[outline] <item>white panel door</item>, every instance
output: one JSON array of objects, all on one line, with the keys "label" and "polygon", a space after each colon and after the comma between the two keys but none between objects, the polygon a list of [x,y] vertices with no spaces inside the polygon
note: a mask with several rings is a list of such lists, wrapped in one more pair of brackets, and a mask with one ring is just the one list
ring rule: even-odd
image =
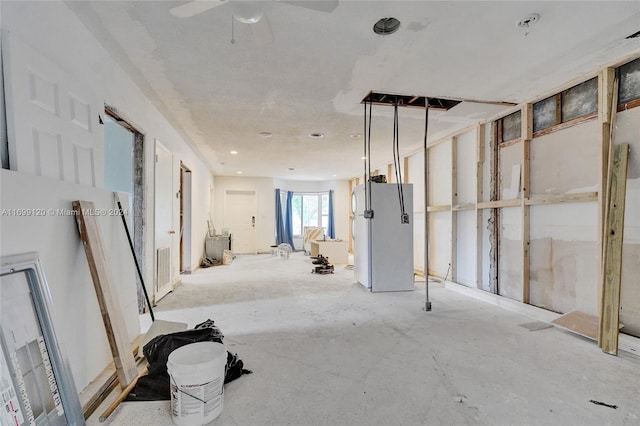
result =
[{"label": "white panel door", "polygon": [[11,34],[3,32],[2,47],[6,101],[7,128],[9,143],[9,163],[12,170],[74,183],[99,187],[103,187],[103,131],[99,116],[104,111],[104,101],[95,91],[70,72],[62,69],[52,61]]},{"label": "white panel door", "polygon": [[256,195],[255,191],[247,191],[227,190],[225,196],[224,221],[224,227],[229,229],[232,236],[232,249],[234,253],[243,254],[255,254],[257,251],[256,235],[257,217],[257,210]]},{"label": "white panel door", "polygon": [[156,268],[154,300],[157,301],[173,289],[174,265],[173,266],[175,231],[173,226],[174,214],[173,177],[173,154],[156,140],[155,145],[155,242],[156,254],[161,249],[171,248],[171,252],[169,258],[170,265],[169,274],[169,280],[159,280],[157,264],[158,260],[156,255]]}]

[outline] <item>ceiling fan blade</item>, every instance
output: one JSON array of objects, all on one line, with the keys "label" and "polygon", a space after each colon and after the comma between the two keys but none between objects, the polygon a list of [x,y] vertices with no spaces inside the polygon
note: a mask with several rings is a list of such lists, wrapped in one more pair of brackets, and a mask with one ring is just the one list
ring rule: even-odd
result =
[{"label": "ceiling fan blade", "polygon": [[180,18],[188,18],[196,15],[213,8],[221,5],[227,2],[229,0],[194,0],[170,9],[170,13],[174,16]]},{"label": "ceiling fan blade", "polygon": [[329,13],[333,12],[338,5],[339,1],[337,0],[275,0],[279,2],[292,5],[314,10],[322,12]]},{"label": "ceiling fan blade", "polygon": [[273,35],[270,24],[268,20],[266,15],[263,15],[259,21],[255,23],[248,25],[251,27],[253,39],[253,45],[260,46],[270,44],[273,40]]}]

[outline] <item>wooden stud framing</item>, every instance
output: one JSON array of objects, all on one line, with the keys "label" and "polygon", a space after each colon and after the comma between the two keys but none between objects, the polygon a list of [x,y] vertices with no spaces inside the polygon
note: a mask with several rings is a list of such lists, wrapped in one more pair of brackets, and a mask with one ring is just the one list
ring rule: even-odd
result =
[{"label": "wooden stud framing", "polygon": [[620,296],[624,222],[625,201],[629,144],[620,144],[615,147],[608,191],[608,207],[605,239],[603,292],[600,307],[601,313],[599,327],[598,344],[605,353],[617,355],[618,347]]},{"label": "wooden stud framing", "polygon": [[450,280],[457,283],[457,210],[455,210],[453,206],[457,205],[458,194],[457,179],[457,144],[458,138],[454,136],[451,141],[451,206],[450,210],[451,232],[451,251],[450,260],[451,276]]},{"label": "wooden stud framing", "polygon": [[437,212],[450,211],[451,209],[451,205],[436,205],[432,206],[428,206],[427,208],[427,212]]},{"label": "wooden stud framing", "polygon": [[390,162],[387,166],[387,182],[390,183],[394,182],[395,181],[394,177],[392,173],[392,169],[393,167],[391,163]]},{"label": "wooden stud framing", "polygon": [[522,156],[522,189],[521,193],[522,205],[522,245],[523,267],[522,266],[523,303],[530,304],[530,219],[529,215],[530,211],[530,207],[524,202],[530,196],[530,144],[533,132],[533,109],[532,104],[524,104],[522,110],[521,118]]},{"label": "wooden stud framing", "polygon": [[[616,110],[610,106],[617,103],[617,90],[615,76],[615,69],[611,68],[606,68],[600,74],[598,78],[598,109],[600,113],[601,137],[601,157],[600,178],[598,196],[598,202],[599,206],[598,213],[599,245],[601,254],[600,275],[600,279],[598,285],[598,295],[601,300],[603,296],[603,287],[605,271],[605,246],[606,228],[608,177],[610,167],[613,139],[612,126],[615,119]],[[599,310],[599,318],[603,315]],[[601,304],[598,305],[600,310]]]},{"label": "wooden stud framing", "polygon": [[478,209],[478,204],[482,202],[483,198],[483,183],[485,148],[485,124],[477,125],[476,132],[477,157],[476,168],[476,201],[475,205],[476,213],[476,285],[478,289],[482,289],[483,257],[482,255],[483,251],[483,214],[482,210]]},{"label": "wooden stud framing", "polygon": [[494,209],[508,207],[519,207],[522,203],[522,199],[513,199],[509,200],[501,200],[485,202],[478,203],[478,209]]},{"label": "wooden stud framing", "polygon": [[530,206],[534,205],[555,204],[598,201],[599,193],[597,192],[585,192],[583,193],[577,193],[557,195],[547,195],[531,196],[525,199],[525,205]]}]

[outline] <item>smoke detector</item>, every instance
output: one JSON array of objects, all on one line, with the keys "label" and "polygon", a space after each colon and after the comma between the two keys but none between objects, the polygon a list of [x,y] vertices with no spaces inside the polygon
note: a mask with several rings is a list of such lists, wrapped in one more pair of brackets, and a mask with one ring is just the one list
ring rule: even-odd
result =
[{"label": "smoke detector", "polygon": [[395,33],[399,29],[401,24],[399,20],[393,17],[386,17],[380,19],[374,24],[373,29],[374,33],[380,35],[389,35]]}]

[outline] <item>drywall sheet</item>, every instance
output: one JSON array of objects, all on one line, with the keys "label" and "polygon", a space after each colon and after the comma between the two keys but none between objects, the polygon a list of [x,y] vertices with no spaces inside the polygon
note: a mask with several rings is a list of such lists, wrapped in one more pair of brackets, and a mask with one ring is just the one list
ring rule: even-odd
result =
[{"label": "drywall sheet", "polygon": [[413,243],[414,269],[421,271],[424,271],[424,261],[425,239],[425,235],[424,231],[425,227],[425,217],[424,213],[414,213],[413,218],[413,222],[414,234]]},{"label": "drywall sheet", "polygon": [[457,149],[456,167],[457,181],[457,199],[456,204],[475,203],[476,199],[476,176],[477,154],[477,132],[475,129],[471,131],[460,135],[456,139]]},{"label": "drywall sheet", "polygon": [[499,183],[500,199],[506,200],[518,198],[521,187],[520,184],[520,172],[522,161],[522,143],[518,141],[518,143],[500,148],[499,157],[500,166],[499,173]]},{"label": "drywall sheet", "polygon": [[410,156],[408,160],[409,179],[408,182],[413,184],[413,188],[414,212],[424,212],[424,152],[423,150]]},{"label": "drywall sheet", "polygon": [[531,194],[560,194],[576,192],[596,191],[598,186],[600,165],[600,145],[601,133],[596,119],[580,124],[533,139],[530,145],[531,164],[530,168]]},{"label": "drywall sheet", "polygon": [[530,206],[531,241],[530,250],[530,285],[531,304],[557,312],[564,313],[575,310],[594,315],[598,314],[598,284],[600,259],[597,230],[598,213],[596,202]]},{"label": "drywall sheet", "polygon": [[452,172],[451,167],[451,139],[429,148],[429,205],[451,205],[451,176]]},{"label": "drywall sheet", "polygon": [[456,270],[456,283],[476,288],[476,233],[477,218],[475,210],[457,211],[457,221]]},{"label": "drywall sheet", "polygon": [[522,301],[522,244],[521,240],[522,230],[522,216],[520,207],[512,207],[500,209],[499,261],[498,264],[498,282],[499,294],[509,298]]},{"label": "drywall sheet", "polygon": [[39,177],[2,169],[0,175],[2,221],[0,232],[0,251],[5,255],[38,251],[52,296],[54,324],[58,338],[63,341],[77,389],[81,390],[107,366],[112,359],[85,253],[72,212],[72,201],[80,198],[93,201],[102,213],[97,218],[104,237],[105,251],[112,265],[118,265],[112,270],[117,296],[117,300],[124,314],[129,341],[133,341],[139,334],[139,322],[136,289],[136,272],[121,218],[113,213],[115,206],[113,193],[102,189]]},{"label": "drywall sheet", "polygon": [[432,212],[428,214],[429,224],[429,233],[428,237],[429,245],[429,274],[442,277],[446,275],[451,259],[451,216],[450,212]]},{"label": "drywall sheet", "polygon": [[628,163],[626,193],[624,239],[621,284],[621,301],[620,322],[624,324],[623,332],[640,337],[640,278],[640,228],[640,108],[634,108],[629,110],[618,112],[615,133],[615,139],[617,143],[630,143],[630,149]]}]

